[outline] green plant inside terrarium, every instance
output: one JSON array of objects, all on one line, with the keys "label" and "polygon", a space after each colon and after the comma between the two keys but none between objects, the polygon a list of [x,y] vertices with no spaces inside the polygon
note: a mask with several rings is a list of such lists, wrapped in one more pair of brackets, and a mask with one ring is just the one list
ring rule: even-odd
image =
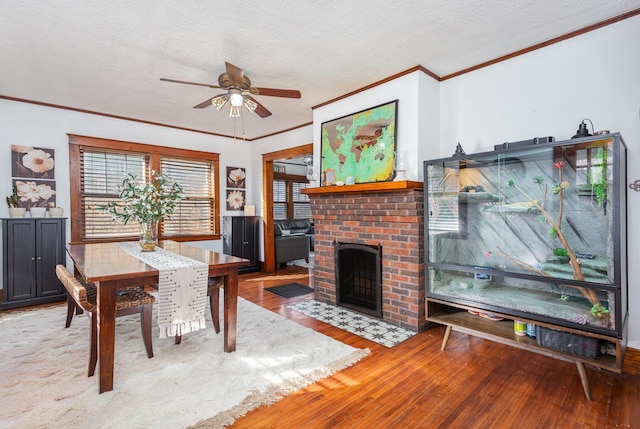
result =
[{"label": "green plant inside terrarium", "polygon": [[553,253],[554,253],[555,256],[568,256],[568,253],[566,249],[558,247],[559,248],[555,248]]},{"label": "green plant inside terrarium", "polygon": [[589,182],[592,187],[594,194],[599,205],[602,206],[602,205],[606,198],[607,179],[606,181],[607,153],[602,146],[597,151],[594,161],[593,160],[594,166],[589,171]]},{"label": "green plant inside terrarium", "polygon": [[590,167],[587,176],[587,184],[581,186],[580,190],[595,197],[599,206],[603,206],[605,203],[607,195],[607,152],[604,147],[599,147],[590,162]]}]

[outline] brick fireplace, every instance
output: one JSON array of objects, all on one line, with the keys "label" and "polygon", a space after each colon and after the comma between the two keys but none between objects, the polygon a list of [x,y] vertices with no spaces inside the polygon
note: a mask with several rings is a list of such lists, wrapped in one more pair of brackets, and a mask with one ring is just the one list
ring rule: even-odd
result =
[{"label": "brick fireplace", "polygon": [[336,304],[336,278],[334,256],[334,241],[376,246],[380,245],[382,250],[382,319],[392,324],[414,331],[421,331],[425,326],[424,227],[424,199],[423,182],[401,181],[311,188],[302,191],[310,196],[312,213],[315,224],[314,265],[313,285],[315,290],[315,299],[327,303]]}]

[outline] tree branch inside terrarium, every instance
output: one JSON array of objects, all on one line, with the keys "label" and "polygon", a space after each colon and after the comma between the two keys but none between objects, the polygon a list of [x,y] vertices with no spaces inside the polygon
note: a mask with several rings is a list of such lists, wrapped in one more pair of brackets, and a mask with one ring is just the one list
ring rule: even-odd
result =
[{"label": "tree branch inside terrarium", "polygon": [[[559,199],[559,207],[557,219],[554,219],[550,213],[546,210],[547,186],[541,187],[542,178],[538,177],[534,178],[534,182],[536,185],[540,194],[540,201],[533,198],[517,185],[513,179],[508,180],[508,185],[512,187],[528,200],[531,204],[539,210],[545,221],[550,226],[549,231],[550,237],[560,240],[567,252],[573,272],[573,280],[584,281],[584,277],[579,260],[562,231],[564,192],[569,186],[568,182],[562,180],[562,170],[565,164],[564,160],[554,163],[554,168],[559,170],[559,183],[553,185],[552,189],[552,193],[558,195]],[[550,277],[552,276],[544,271],[518,260],[512,256],[506,254],[503,250],[498,247],[499,253],[522,268],[531,271]],[[566,285],[580,291],[593,306],[601,306],[600,302],[596,294],[593,290],[578,286]]]}]

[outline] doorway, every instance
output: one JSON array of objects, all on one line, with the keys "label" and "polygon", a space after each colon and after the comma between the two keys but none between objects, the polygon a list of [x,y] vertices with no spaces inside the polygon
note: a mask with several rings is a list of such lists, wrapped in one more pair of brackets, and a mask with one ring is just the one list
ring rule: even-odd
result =
[{"label": "doorway", "polygon": [[264,235],[263,239],[264,245],[264,265],[263,270],[266,272],[276,272],[274,233],[274,209],[273,198],[274,192],[273,188],[274,174],[274,161],[291,159],[313,154],[313,143],[303,145],[261,155],[263,158],[262,169],[263,175],[262,179],[263,187],[263,205],[263,227]]}]

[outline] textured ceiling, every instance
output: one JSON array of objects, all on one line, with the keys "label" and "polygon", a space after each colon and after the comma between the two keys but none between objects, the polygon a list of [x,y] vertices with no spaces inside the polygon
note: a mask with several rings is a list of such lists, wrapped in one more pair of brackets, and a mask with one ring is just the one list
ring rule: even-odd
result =
[{"label": "textured ceiling", "polygon": [[227,114],[228,109],[195,109],[191,107],[223,91],[204,87],[161,82],[160,77],[215,84],[227,61],[243,68],[255,86],[301,90],[302,99],[256,96],[274,115],[264,118],[248,114],[235,123],[240,136],[243,124],[247,138],[251,139],[312,122],[312,107],[419,65],[442,77],[640,8],[640,0],[619,1],[611,0],[406,0],[399,2],[375,0],[329,1],[311,0],[218,1],[204,0],[178,1],[85,0],[0,0],[0,95],[226,135],[234,135],[234,122]]}]

